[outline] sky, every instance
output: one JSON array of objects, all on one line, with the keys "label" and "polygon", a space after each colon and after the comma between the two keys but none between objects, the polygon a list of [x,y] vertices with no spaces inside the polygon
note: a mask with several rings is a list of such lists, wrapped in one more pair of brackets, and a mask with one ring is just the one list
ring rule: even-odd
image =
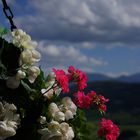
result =
[{"label": "sky", "polygon": [[[7,0],[7,2],[10,6],[14,14],[14,20],[18,28],[21,28],[31,35],[32,39],[38,41],[38,50],[42,53],[42,58],[40,64],[45,71],[50,71],[52,67],[65,69],[69,66],[72,65],[88,73],[93,73],[93,72],[106,74],[111,76],[128,75],[140,72],[140,24],[140,0],[21,0]],[[3,14],[2,10],[0,10],[0,26],[5,26],[3,27],[9,28],[9,24]],[[0,3],[0,9],[2,9],[2,5]]]}]

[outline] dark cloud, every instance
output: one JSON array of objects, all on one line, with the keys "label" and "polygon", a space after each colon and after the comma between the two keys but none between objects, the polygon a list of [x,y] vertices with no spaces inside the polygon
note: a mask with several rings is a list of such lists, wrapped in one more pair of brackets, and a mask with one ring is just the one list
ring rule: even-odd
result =
[{"label": "dark cloud", "polygon": [[140,41],[140,2],[137,0],[106,0],[65,0],[39,0],[41,1],[35,0],[30,0],[28,5],[25,9],[32,9],[31,15],[25,12],[25,17],[18,17],[16,21],[22,27],[31,33],[31,34],[35,39],[44,40],[54,40],[74,42],[78,42],[91,41],[105,43],[112,43],[116,42],[125,43],[136,43]]}]

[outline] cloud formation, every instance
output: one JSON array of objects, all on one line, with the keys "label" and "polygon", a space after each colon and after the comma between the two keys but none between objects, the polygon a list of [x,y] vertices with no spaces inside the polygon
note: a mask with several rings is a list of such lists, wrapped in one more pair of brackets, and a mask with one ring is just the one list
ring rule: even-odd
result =
[{"label": "cloud formation", "polygon": [[65,46],[53,44],[49,44],[43,41],[41,41],[38,48],[42,55],[42,60],[41,62],[44,68],[46,68],[47,66],[48,69],[54,67],[54,66],[58,68],[63,67],[67,67],[71,65],[71,64],[87,72],[94,72],[94,67],[99,66],[107,65],[108,63],[103,60],[100,58],[98,58],[90,57],[84,54],[77,48],[73,46]]},{"label": "cloud formation", "polygon": [[[42,59],[41,64],[45,70],[54,67],[61,68],[65,68],[70,65],[73,65],[79,68],[88,72],[92,72],[94,71],[104,73],[115,73],[115,74],[123,72],[133,73],[139,71],[139,64],[138,60],[140,59],[139,54],[140,46],[139,48],[140,40],[140,0],[36,0],[8,1],[14,14],[16,19],[17,27],[21,28],[31,35],[33,39],[37,40],[39,43],[39,48],[42,53]],[[8,26],[2,16],[4,16],[0,13],[0,20],[3,24]],[[129,61],[132,59],[136,61],[134,64]]]},{"label": "cloud formation", "polygon": [[59,0],[30,0],[28,2],[28,6],[24,12],[28,9],[32,10],[31,14],[27,14],[26,16],[22,17],[18,17],[17,20],[18,24],[30,32],[34,38],[41,40],[54,40],[74,42],[89,42],[112,43],[117,42],[127,44],[132,43],[136,43],[140,41],[140,1],[138,0],[98,0]]}]

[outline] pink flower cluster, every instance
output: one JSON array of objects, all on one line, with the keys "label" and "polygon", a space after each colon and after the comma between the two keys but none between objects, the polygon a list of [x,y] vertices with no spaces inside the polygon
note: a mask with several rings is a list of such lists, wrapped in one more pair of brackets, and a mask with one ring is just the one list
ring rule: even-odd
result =
[{"label": "pink flower cluster", "polygon": [[59,70],[53,69],[54,75],[55,73],[57,83],[59,84],[62,89],[62,91],[66,93],[69,92],[69,82],[76,82],[77,86],[78,86],[78,90],[83,90],[87,85],[87,78],[86,74],[81,71],[77,69],[72,66],[71,65],[68,69],[68,74],[66,74],[63,70]]},{"label": "pink flower cluster", "polygon": [[59,70],[53,69],[54,74],[55,72],[56,80],[61,87],[63,92],[67,93],[68,91],[69,93],[69,87],[68,82],[69,80],[66,74],[63,70]]},{"label": "pink flower cluster", "polygon": [[70,81],[75,82],[76,82],[77,86],[78,86],[78,90],[84,90],[87,85],[87,78],[86,74],[79,70],[74,68],[73,66],[70,66],[68,70],[69,74],[68,75]]},{"label": "pink flower cluster", "polygon": [[101,122],[99,123],[99,127],[100,127],[98,131],[98,135],[101,137],[105,138],[107,140],[116,140],[118,138],[119,134],[119,130],[118,126],[111,121],[112,120],[107,120],[103,118]]},{"label": "pink flower cluster", "polygon": [[103,96],[102,95],[98,95],[96,94],[93,99],[94,104],[98,107],[101,112],[106,112],[107,108],[105,104],[110,100],[108,99],[107,99]]},{"label": "pink flower cluster", "polygon": [[99,109],[101,112],[106,112],[106,107],[105,103],[109,101],[109,99],[105,99],[105,97],[101,95],[97,95],[96,92],[92,91],[91,91],[85,95],[85,93],[81,91],[79,91],[73,95],[75,95],[75,102],[78,107],[84,109],[89,109],[92,105],[96,105]]},{"label": "pink flower cluster", "polygon": [[78,107],[84,109],[88,109],[92,106],[90,105],[96,105],[102,113],[106,111],[106,107],[105,103],[108,102],[108,99],[105,99],[104,96],[100,95],[97,95],[94,91],[90,91],[86,96],[85,93],[81,90],[84,90],[87,85],[87,78],[86,74],[81,71],[80,70],[75,68],[72,66],[70,66],[67,71],[68,73],[68,74],[63,71],[64,70],[59,70],[53,69],[54,74],[55,73],[57,84],[61,87],[63,92],[65,93],[69,92],[69,82],[75,82],[78,88],[78,92],[73,95],[77,98],[75,98],[75,101]]},{"label": "pink flower cluster", "polygon": [[75,101],[76,105],[82,109],[89,109],[92,104],[93,99],[94,95],[95,94],[97,94],[95,92],[91,92],[86,95],[85,96],[84,92],[78,91],[78,92],[74,94],[76,98]]}]

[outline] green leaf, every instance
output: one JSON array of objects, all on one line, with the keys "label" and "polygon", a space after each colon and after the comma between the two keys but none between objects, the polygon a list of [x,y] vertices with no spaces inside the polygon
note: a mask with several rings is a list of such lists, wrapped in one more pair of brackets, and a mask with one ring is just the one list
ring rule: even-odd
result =
[{"label": "green leaf", "polygon": [[0,27],[0,36],[2,37],[4,35],[8,34],[9,30],[6,28]]},{"label": "green leaf", "polygon": [[20,113],[22,118],[25,118],[26,114],[26,110],[22,108],[20,108]]},{"label": "green leaf", "polygon": [[40,67],[40,73],[36,79],[33,85],[33,88],[38,89],[36,90],[41,91],[41,89],[46,88],[46,83],[44,73],[41,69]]},{"label": "green leaf", "polygon": [[27,83],[22,80],[21,79],[21,83],[23,87],[24,87],[27,92],[27,93],[31,93],[36,91],[36,90],[31,88]]}]

